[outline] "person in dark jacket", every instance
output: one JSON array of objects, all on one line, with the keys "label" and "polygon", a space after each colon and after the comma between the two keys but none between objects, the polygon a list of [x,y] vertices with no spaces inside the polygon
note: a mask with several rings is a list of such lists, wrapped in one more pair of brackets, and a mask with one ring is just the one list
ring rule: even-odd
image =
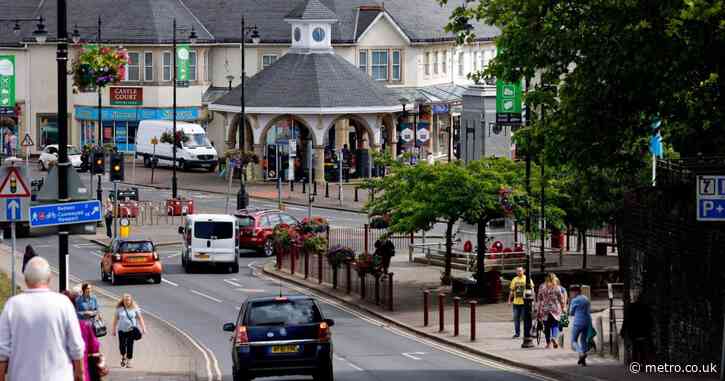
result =
[{"label": "person in dark jacket", "polygon": [[37,256],[37,254],[33,248],[30,244],[26,245],[26,246],[23,258],[22,267],[22,272],[26,271],[25,270],[26,265],[32,258]]},{"label": "person in dark jacket", "polygon": [[394,245],[390,239],[386,237],[382,237],[374,243],[376,249],[374,255],[380,256],[382,260],[382,265],[383,271],[386,275],[389,271],[388,271],[390,264],[391,259],[395,254],[395,249]]}]

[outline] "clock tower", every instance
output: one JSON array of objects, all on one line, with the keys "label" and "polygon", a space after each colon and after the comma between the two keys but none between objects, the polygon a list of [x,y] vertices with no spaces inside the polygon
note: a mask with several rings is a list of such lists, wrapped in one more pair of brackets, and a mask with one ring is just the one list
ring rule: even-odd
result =
[{"label": "clock tower", "polygon": [[291,24],[292,41],[291,48],[291,52],[298,53],[332,53],[333,51],[331,42],[332,38],[332,25],[338,22],[337,15],[326,6],[319,0],[305,0],[301,5],[296,8],[285,17],[285,21]]}]

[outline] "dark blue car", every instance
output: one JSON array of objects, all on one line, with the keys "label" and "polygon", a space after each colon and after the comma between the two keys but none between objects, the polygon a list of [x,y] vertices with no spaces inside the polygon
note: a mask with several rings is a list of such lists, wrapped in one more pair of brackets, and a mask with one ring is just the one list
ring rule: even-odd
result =
[{"label": "dark blue car", "polygon": [[297,375],[310,375],[319,381],[333,381],[332,344],[330,327],[334,325],[334,320],[324,318],[316,301],[308,296],[278,296],[280,297],[248,298],[241,307],[236,323],[226,323],[223,327],[224,331],[232,332],[232,352],[234,381],[246,381],[258,377]]}]

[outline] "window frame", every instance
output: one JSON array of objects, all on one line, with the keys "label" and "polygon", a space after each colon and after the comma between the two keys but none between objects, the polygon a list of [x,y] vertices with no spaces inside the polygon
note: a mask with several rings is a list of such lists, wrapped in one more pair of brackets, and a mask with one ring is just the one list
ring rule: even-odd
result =
[{"label": "window frame", "polygon": [[[358,52],[358,68],[365,73],[369,73],[369,58],[368,49],[360,49]],[[361,59],[360,58],[365,57],[364,61],[364,65]]]},{"label": "window frame", "polygon": [[439,71],[438,65],[439,63],[439,53],[438,51],[434,51],[432,55],[433,57],[433,73],[434,75],[438,75]]},{"label": "window frame", "polygon": [[465,52],[459,52],[458,55],[458,75],[460,76],[464,76],[465,74]]},{"label": "window frame", "polygon": [[447,74],[447,56],[448,52],[444,50],[441,54],[441,71],[443,74]]},{"label": "window frame", "polygon": [[[267,54],[262,54],[262,70],[270,66],[276,62],[279,58],[279,55],[277,54],[273,54],[269,53]],[[274,57],[274,60],[269,64],[265,64],[265,58],[267,58],[268,57]]]},{"label": "window frame", "polygon": [[[141,82],[141,52],[135,51],[129,51],[128,54],[129,60],[126,66],[124,82]],[[137,75],[137,79],[131,79],[131,75],[132,67],[135,68]],[[132,62],[131,57],[132,55],[136,55],[137,59],[135,64],[130,63]]]},{"label": "window frame", "polygon": [[[173,57],[171,51],[162,51],[162,80],[166,82],[172,81],[173,77]],[[167,65],[165,61],[166,57],[170,59]],[[168,67],[168,78],[166,75],[166,71]]]},{"label": "window frame", "polygon": [[[388,81],[390,77],[389,72],[389,67],[390,63],[389,56],[389,51],[386,49],[376,49],[371,51],[371,77],[376,81]],[[380,63],[376,64],[375,61],[376,54],[383,54],[384,59],[384,63]],[[376,72],[375,69],[378,68],[383,68],[384,77],[380,78],[375,77]]]},{"label": "window frame", "polygon": [[[198,66],[198,55],[196,50],[194,49],[190,49],[189,52],[189,82],[193,82],[198,80],[197,72]],[[192,61],[192,57],[193,55],[194,59]]]},{"label": "window frame", "polygon": [[[395,81],[397,82],[402,81],[402,49],[391,49],[390,71],[391,69],[390,81]],[[399,63],[395,64],[395,58],[396,52],[398,57],[398,62]],[[396,73],[395,69],[397,65],[397,79],[395,75]]]},{"label": "window frame", "polygon": [[[144,57],[143,62],[143,81],[148,82],[153,81],[155,77],[154,72],[153,52],[151,51],[144,51],[143,56]],[[151,54],[151,59],[150,65],[147,61],[147,55]],[[147,77],[147,69],[151,70],[151,74],[150,78]]]},{"label": "window frame", "polygon": [[428,76],[431,74],[430,67],[430,57],[431,53],[429,52],[425,52],[424,59],[424,73],[427,77]]}]

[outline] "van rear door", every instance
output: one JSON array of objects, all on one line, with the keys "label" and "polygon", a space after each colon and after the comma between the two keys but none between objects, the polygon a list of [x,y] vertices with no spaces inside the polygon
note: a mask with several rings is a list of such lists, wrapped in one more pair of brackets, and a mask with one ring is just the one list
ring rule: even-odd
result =
[{"label": "van rear door", "polygon": [[194,252],[193,256],[194,260],[202,261],[221,262],[234,262],[236,258],[235,231],[235,223],[232,221],[196,221],[193,228],[192,247]]}]

